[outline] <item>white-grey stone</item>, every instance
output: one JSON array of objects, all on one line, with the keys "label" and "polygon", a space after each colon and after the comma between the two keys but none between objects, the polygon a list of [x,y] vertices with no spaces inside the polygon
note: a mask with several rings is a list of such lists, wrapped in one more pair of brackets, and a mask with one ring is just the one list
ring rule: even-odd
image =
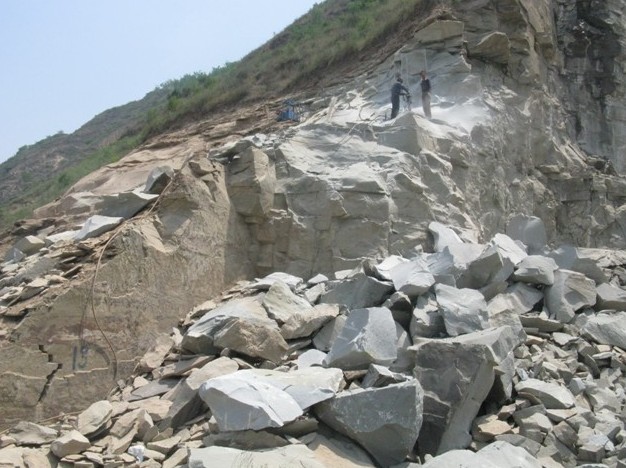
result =
[{"label": "white-grey stone", "polygon": [[391,255],[378,264],[373,266],[373,269],[377,277],[378,278],[384,281],[392,281],[391,272],[393,269],[404,263],[408,263],[409,260],[397,255]]},{"label": "white-grey stone", "polygon": [[102,196],[100,202],[96,204],[95,208],[99,215],[109,217],[121,217],[128,220],[157,198],[159,195],[146,193],[137,189],[132,191]]},{"label": "white-grey stone", "polygon": [[159,166],[153,169],[152,169],[148,176],[144,187],[143,192],[150,194],[160,194],[170,182],[174,176],[174,170],[169,166]]},{"label": "white-grey stone", "polygon": [[495,364],[493,358],[493,351],[483,344],[467,344],[445,340],[427,340],[412,347],[415,353],[415,364],[414,373],[424,390],[424,418],[418,446],[421,454],[437,454],[450,450],[468,447],[472,439],[470,433],[471,425],[485,399],[492,388],[495,378]]},{"label": "white-grey stone", "polygon": [[327,282],[329,279],[328,277],[322,274],[318,274],[308,280],[307,281],[307,285],[310,286],[314,286],[323,283]]},{"label": "white-grey stone", "polygon": [[528,247],[529,254],[540,253],[547,243],[547,236],[544,224],[540,218],[534,216],[516,215],[509,219],[505,233],[513,239],[518,240]]},{"label": "white-grey stone", "polygon": [[323,352],[316,349],[310,349],[298,356],[297,363],[299,369],[305,368],[313,366],[322,366],[325,358],[327,354]]},{"label": "white-grey stone", "polygon": [[411,336],[414,340],[418,337],[423,337],[430,338],[445,335],[446,331],[444,320],[434,294],[428,294],[418,298],[411,318],[410,327]]},{"label": "white-grey stone", "polygon": [[320,419],[334,429],[356,441],[363,447],[383,466],[389,466],[403,461],[413,448],[422,425],[423,390],[417,380],[412,379],[406,382],[390,385],[383,388],[363,389],[341,392],[334,398],[316,405],[315,411]]},{"label": "white-grey stone", "polygon": [[472,289],[459,289],[445,285],[437,284],[435,288],[436,297],[443,317],[447,333],[451,336],[457,336],[461,334],[468,333],[489,328],[489,316],[487,310],[487,305],[483,296],[480,292]]},{"label": "white-grey stone", "polygon": [[26,255],[31,255],[37,252],[45,247],[45,241],[35,236],[30,235],[24,237],[20,239],[15,243],[14,248],[22,252]]},{"label": "white-grey stone", "polygon": [[525,258],[517,265],[517,269],[513,275],[513,280],[535,284],[552,285],[554,282],[554,272],[558,267],[556,263],[552,258],[538,255],[530,255]]},{"label": "white-grey stone", "polygon": [[463,242],[459,236],[450,228],[440,223],[436,222],[431,222],[428,227],[428,228],[434,239],[434,250],[438,252],[443,251],[445,247],[449,247],[456,244],[463,244]]},{"label": "white-grey stone", "polygon": [[293,293],[288,285],[280,281],[276,281],[269,289],[263,298],[262,303],[270,317],[275,320],[280,324],[287,322],[293,315],[303,315],[314,307],[309,302]]},{"label": "white-grey stone", "polygon": [[348,279],[343,280],[321,296],[320,302],[327,303],[344,305],[349,309],[355,309],[373,307],[379,306],[383,301],[385,297],[393,291],[393,285],[387,282],[383,282],[367,275],[361,273]]},{"label": "white-grey stone", "polygon": [[596,290],[594,281],[577,272],[559,269],[554,272],[554,284],[546,288],[544,292],[545,296],[545,302],[550,315],[554,317],[559,321],[563,323],[569,323],[574,317],[576,312],[586,306],[593,306],[596,301]]},{"label": "white-grey stone", "polygon": [[344,326],[332,346],[324,362],[327,367],[338,367],[345,370],[360,369],[365,369],[372,363],[388,365],[397,359],[396,339],[396,327],[390,310],[382,307],[373,307],[364,309],[356,309],[351,311]]},{"label": "white-grey stone", "polygon": [[566,409],[575,406],[575,399],[571,392],[565,387],[555,382],[546,382],[536,379],[527,379],[516,384],[515,387],[516,392],[521,395],[527,395],[539,401],[548,409]]},{"label": "white-grey stone", "polygon": [[277,387],[263,382],[240,376],[240,372],[218,377],[206,381],[199,389],[199,395],[210,409],[218,424],[220,431],[258,430],[270,427],[280,427],[302,415],[302,410],[293,397]]},{"label": "white-grey stone", "polygon": [[608,309],[622,311],[626,311],[626,291],[623,289],[612,285],[608,283],[604,283],[597,286],[597,300],[596,309],[601,310]]},{"label": "white-grey stone", "polygon": [[528,256],[528,255],[522,243],[518,243],[505,234],[497,233],[490,242],[498,251],[503,258],[509,259],[514,266],[517,266],[522,260]]},{"label": "white-grey stone", "polygon": [[333,319],[332,319],[325,325],[321,329],[315,336],[313,340],[313,343],[316,348],[321,351],[326,352],[330,351],[333,344],[336,340],[344,326],[347,320],[347,315],[340,315]]},{"label": "white-grey stone", "polygon": [[608,279],[595,260],[586,257],[581,254],[583,250],[571,245],[563,245],[555,250],[547,253],[547,255],[554,259],[561,270],[569,270],[578,272],[593,280],[598,284],[605,283]]},{"label": "white-grey stone", "polygon": [[8,434],[12,439],[14,439],[17,445],[41,445],[55,440],[58,436],[58,432],[54,429],[31,422],[25,421],[21,421],[11,428]]},{"label": "white-grey stone", "polygon": [[314,453],[304,445],[289,445],[273,449],[256,451],[246,451],[233,448],[216,446],[204,448],[193,448],[189,450],[188,468],[236,468],[247,467],[251,468],[274,467],[283,467],[320,468],[328,468],[317,460]]},{"label": "white-grey stone", "polygon": [[268,275],[261,279],[257,280],[248,286],[250,289],[267,290],[277,281],[281,281],[289,286],[293,290],[294,290],[303,283],[303,279],[297,276],[282,272],[275,272]]},{"label": "white-grey stone", "polygon": [[58,458],[62,458],[68,455],[81,453],[89,448],[91,445],[90,441],[78,431],[72,430],[52,442],[50,449]]},{"label": "white-grey stone", "polygon": [[579,326],[583,335],[601,344],[616,346],[626,350],[626,312],[617,312],[613,313],[608,312],[604,313],[592,314],[579,317],[580,321],[577,319],[575,323]]},{"label": "white-grey stone", "polygon": [[462,272],[456,283],[458,288],[467,288],[478,289],[483,288],[493,283],[506,281],[510,277],[514,270],[513,263],[507,258],[501,256],[498,250],[495,246],[490,245],[482,251],[480,256],[467,264],[465,271]]},{"label": "white-grey stone", "polygon": [[106,400],[102,400],[92,404],[78,416],[76,429],[83,435],[87,437],[98,432],[105,427],[111,418],[113,410],[112,404]]},{"label": "white-grey stone", "polygon": [[280,330],[281,335],[286,339],[293,339],[306,337],[310,336],[317,331],[328,322],[339,314],[339,306],[335,304],[317,304],[316,306],[306,309],[304,308],[299,311],[294,313],[285,321]]},{"label": "white-grey stone", "polygon": [[408,262],[404,262],[391,269],[389,273],[393,282],[395,289],[413,299],[427,292],[435,282],[433,275],[429,272],[427,264],[420,258],[418,257]]},{"label": "white-grey stone", "polygon": [[469,51],[472,58],[476,58],[501,64],[508,64],[511,54],[509,37],[503,32],[496,31],[486,35],[475,45],[471,46]]},{"label": "white-grey stone", "polygon": [[94,215],[87,220],[82,227],[74,237],[74,240],[81,241],[92,237],[96,237],[103,233],[113,229],[123,222],[124,218],[122,217],[111,217],[98,215]]},{"label": "white-grey stone", "polygon": [[309,367],[287,372],[259,369],[242,370],[236,373],[236,377],[253,382],[262,382],[277,387],[288,394],[295,400],[303,411],[317,403],[331,398],[344,386],[343,373],[340,369],[334,368]]},{"label": "white-grey stone", "polygon": [[378,388],[388,386],[386,385],[394,384],[409,380],[407,375],[392,371],[388,368],[380,365],[372,364],[369,368],[367,373],[363,379],[362,384],[362,388],[370,388],[374,387]]}]

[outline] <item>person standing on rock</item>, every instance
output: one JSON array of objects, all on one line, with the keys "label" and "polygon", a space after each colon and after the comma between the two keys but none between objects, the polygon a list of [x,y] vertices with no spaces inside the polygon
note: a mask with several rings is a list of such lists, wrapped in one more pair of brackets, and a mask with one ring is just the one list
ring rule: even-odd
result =
[{"label": "person standing on rock", "polygon": [[430,106],[431,100],[431,94],[430,96],[431,86],[430,81],[427,77],[426,73],[423,69],[420,73],[421,79],[422,79],[420,84],[422,92],[422,105],[425,116],[429,119],[431,118],[431,110]]},{"label": "person standing on rock", "polygon": [[403,82],[402,78],[397,74],[396,81],[391,89],[391,100],[392,104],[391,119],[395,118],[398,114],[400,106],[400,96],[405,94],[410,95],[409,89],[402,84]]}]

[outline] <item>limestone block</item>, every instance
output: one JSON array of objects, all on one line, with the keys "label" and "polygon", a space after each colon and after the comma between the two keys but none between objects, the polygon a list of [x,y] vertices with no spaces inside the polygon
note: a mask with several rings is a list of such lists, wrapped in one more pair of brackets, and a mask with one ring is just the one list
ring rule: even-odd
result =
[{"label": "limestone block", "polygon": [[287,446],[269,450],[257,451],[245,451],[232,448],[215,446],[204,448],[190,448],[188,464],[189,468],[212,468],[216,467],[227,468],[239,468],[243,466],[254,467],[282,467],[295,466],[306,468],[325,468],[326,466],[317,460],[314,453],[304,445],[287,445]]},{"label": "limestone block", "polygon": [[266,310],[269,317],[275,320],[280,324],[287,322],[292,316],[305,313],[313,308],[311,304],[303,298],[295,294],[291,291],[290,287],[281,281],[276,281],[269,289],[263,298],[262,303]]},{"label": "limestone block", "polygon": [[160,194],[170,182],[174,176],[174,170],[169,166],[159,166],[153,169],[152,169],[147,178],[143,191],[144,193],[153,194]]},{"label": "limestone block", "polygon": [[113,409],[113,408],[110,402],[106,400],[101,400],[93,404],[79,415],[77,421],[77,430],[82,434],[87,437],[100,431],[110,421]]},{"label": "limestone block", "polygon": [[15,243],[14,248],[20,251],[26,255],[32,255],[40,250],[46,246],[45,241],[42,240],[35,236],[30,235],[22,238]]},{"label": "limestone block", "polygon": [[96,237],[103,233],[111,230],[118,226],[125,218],[119,217],[111,217],[98,215],[94,215],[87,220],[83,226],[74,237],[74,240],[81,241],[92,237]]},{"label": "limestone block", "polygon": [[490,462],[501,468],[541,468],[541,463],[534,457],[521,447],[516,447],[504,441],[498,441],[488,445],[477,452],[477,455],[488,464]]},{"label": "limestone block", "polygon": [[378,388],[406,381],[410,378],[404,374],[391,371],[389,368],[383,366],[372,364],[369,368],[367,373],[363,379],[362,384],[362,388],[371,388],[375,387]]},{"label": "limestone block", "polygon": [[435,286],[435,293],[444,321],[448,335],[453,336],[489,328],[489,318],[487,310],[487,305],[483,296],[481,293],[472,289],[459,289],[444,285],[439,284]]},{"label": "limestone block", "polygon": [[436,21],[421,29],[414,35],[414,39],[420,44],[427,45],[440,44],[442,48],[447,48],[456,45],[460,45],[460,41],[464,30],[464,23],[460,21],[439,20],[441,21]]},{"label": "limestone block", "polygon": [[341,282],[320,297],[320,303],[327,303],[344,305],[349,309],[355,309],[380,306],[383,302],[385,297],[393,291],[393,285],[387,282],[383,282],[364,274],[359,274]]},{"label": "limestone block", "polygon": [[457,280],[457,287],[477,289],[485,287],[492,283],[506,281],[513,272],[513,263],[509,260],[501,256],[497,248],[493,246],[488,246],[479,257],[467,264],[466,268]]},{"label": "limestone block", "polygon": [[287,349],[287,345],[280,333],[278,326],[275,321],[268,318],[265,310],[257,297],[251,297],[231,301],[207,313],[186,332],[181,343],[182,348],[197,354],[216,354],[220,349],[228,347],[251,356],[256,356],[279,362],[283,354]]},{"label": "limestone block", "polygon": [[469,53],[472,58],[476,58],[501,64],[507,64],[509,61],[511,53],[510,48],[510,42],[508,36],[502,32],[493,32],[484,37],[475,45],[474,45],[469,48]]},{"label": "limestone block", "polygon": [[344,326],[333,344],[324,362],[325,367],[338,367],[344,370],[365,369],[372,363],[387,365],[391,364],[397,357],[396,340],[396,328],[391,312],[386,308],[374,308],[356,309],[351,311]]},{"label": "limestone block", "polygon": [[176,428],[199,413],[202,407],[202,402],[198,395],[198,390],[203,383],[208,380],[219,376],[231,374],[237,371],[239,367],[236,362],[231,359],[225,357],[221,357],[206,364],[199,369],[193,369],[188,377],[180,381],[179,383],[167,397],[173,403],[168,411],[166,418],[172,428]]},{"label": "limestone block", "polygon": [[558,267],[556,263],[552,258],[536,255],[529,255],[519,263],[513,276],[513,280],[534,284],[552,285],[554,282],[554,273]]},{"label": "limestone block", "polygon": [[410,381],[390,385],[384,388],[360,389],[339,393],[336,397],[316,405],[315,411],[319,418],[334,429],[356,441],[370,453],[377,462],[383,466],[389,466],[403,461],[413,448],[417,439],[422,423],[423,391],[418,381],[412,378]]},{"label": "limestone block", "polygon": [[332,398],[345,384],[343,378],[343,372],[339,369],[333,368],[310,367],[287,372],[259,369],[241,370],[235,375],[250,382],[261,382],[281,389],[293,398],[303,411],[317,403]]},{"label": "limestone block", "polygon": [[302,415],[302,410],[293,397],[275,386],[262,382],[243,377],[235,373],[211,379],[202,384],[199,390],[199,395],[210,409],[218,424],[220,431],[258,430],[270,427],[280,427]]},{"label": "limestone block", "polygon": [[155,194],[144,193],[138,189],[133,191],[119,193],[112,195],[103,195],[100,202],[96,204],[95,208],[99,215],[109,217],[121,217],[128,220],[159,196]]},{"label": "limestone block", "polygon": [[289,443],[285,438],[267,431],[257,431],[247,430],[245,431],[238,431],[222,432],[214,434],[210,434],[203,438],[202,442],[206,447],[213,446],[218,446],[229,447],[242,450],[254,450],[271,449],[288,445]]},{"label": "limestone block", "polygon": [[316,348],[321,351],[326,352],[330,351],[333,344],[336,340],[347,321],[347,315],[340,315],[333,319],[332,319],[325,325],[321,329],[315,336],[313,340],[313,343]]},{"label": "limestone block", "polygon": [[50,449],[58,458],[62,458],[68,455],[81,453],[88,449],[91,445],[90,441],[78,431],[72,430],[52,442]]},{"label": "limestone block", "polygon": [[593,306],[596,301],[596,291],[595,282],[582,274],[568,270],[559,270],[555,270],[554,279],[554,284],[546,288],[544,292],[545,296],[545,303],[550,314],[562,323],[569,323],[574,317],[576,312],[582,308],[588,306]]},{"label": "limestone block", "polygon": [[596,287],[597,297],[596,309],[601,310],[608,309],[620,311],[626,311],[626,291],[623,289],[612,285],[608,283],[603,283]]},{"label": "limestone block", "polygon": [[290,274],[282,272],[275,272],[268,275],[261,279],[257,280],[247,287],[251,289],[262,290],[268,290],[275,282],[280,281],[288,285],[293,291],[303,283],[303,278]]},{"label": "limestone block", "polygon": [[227,183],[228,194],[237,212],[243,216],[264,218],[268,216],[270,211],[273,206],[276,177],[274,166],[267,155],[262,151],[254,147],[250,147],[239,154],[239,158],[233,160],[228,166]]},{"label": "limestone block", "polygon": [[594,259],[583,256],[583,250],[570,245],[562,245],[557,249],[548,253],[548,256],[554,259],[560,269],[565,270],[569,270],[578,272],[593,280],[598,284],[604,283],[608,281],[607,277]]},{"label": "limestone block", "polygon": [[422,430],[419,437],[419,453],[439,454],[450,450],[468,447],[471,441],[470,427],[480,408],[493,386],[495,375],[492,351],[485,345],[449,342],[438,340],[430,340],[412,347],[415,352],[415,364],[414,373],[424,390],[424,414]]},{"label": "limestone block", "polygon": [[319,304],[311,308],[302,310],[293,314],[284,323],[280,330],[281,335],[286,339],[293,339],[306,337],[310,336],[317,331],[328,322],[339,314],[339,306],[335,304]]},{"label": "limestone block", "polygon": [[382,261],[378,264],[373,266],[373,269],[376,277],[382,281],[393,281],[390,273],[392,269],[403,263],[409,262],[409,260],[397,255],[392,255],[387,257]]},{"label": "limestone block", "polygon": [[438,222],[431,222],[428,227],[428,228],[434,239],[434,249],[437,253],[443,251],[446,247],[450,247],[457,244],[463,244],[463,242],[459,236],[450,228]]},{"label": "limestone block", "polygon": [[528,256],[524,245],[515,241],[505,234],[497,233],[489,243],[494,246],[503,258],[509,259],[514,266],[517,266],[522,260]]},{"label": "limestone block", "polygon": [[322,366],[325,358],[327,354],[323,352],[316,349],[310,349],[299,355],[297,361],[297,365],[299,369],[301,369],[313,366]]},{"label": "limestone block", "polygon": [[331,437],[327,437],[317,432],[315,438],[306,446],[315,453],[315,458],[328,467],[357,468],[372,468],[376,466],[367,452],[362,449],[359,445],[335,433]]},{"label": "limestone block", "polygon": [[408,262],[404,262],[391,269],[389,273],[393,282],[396,291],[406,294],[409,298],[414,299],[428,291],[435,282],[433,275],[429,272],[427,264],[420,258],[418,257]]},{"label": "limestone block", "polygon": [[547,243],[547,234],[542,220],[538,217],[522,215],[514,215],[508,222],[506,230],[506,234],[514,240],[518,240],[528,247],[528,251],[532,254],[536,253],[540,253]]},{"label": "limestone block", "polygon": [[[600,313],[585,317],[581,317],[580,328],[583,335],[601,344],[616,346],[626,350],[626,312],[618,312],[614,313]],[[579,323],[577,319],[576,323]]]},{"label": "limestone block", "polygon": [[9,436],[14,439],[17,445],[41,445],[55,440],[58,436],[58,434],[56,430],[30,422],[25,421],[21,421],[12,428],[8,433]]},{"label": "limestone block", "polygon": [[444,320],[434,294],[431,294],[418,297],[412,316],[410,324],[410,330],[411,336],[414,341],[419,337],[431,338],[445,335],[446,331]]},{"label": "limestone block", "polygon": [[532,401],[539,401],[546,409],[565,409],[573,407],[576,403],[573,395],[567,388],[555,382],[546,382],[536,379],[529,379],[518,382],[515,386],[516,392],[521,396],[529,396]]}]

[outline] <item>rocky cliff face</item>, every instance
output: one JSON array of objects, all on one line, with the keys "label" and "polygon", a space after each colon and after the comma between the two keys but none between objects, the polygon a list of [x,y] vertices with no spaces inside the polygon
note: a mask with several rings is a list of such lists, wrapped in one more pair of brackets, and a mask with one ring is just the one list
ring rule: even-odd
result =
[{"label": "rocky cliff face", "polygon": [[[0,370],[2,423],[41,418],[84,408],[90,401],[104,397],[117,379],[129,376],[135,362],[190,309],[238,280],[280,271],[306,278],[358,267],[364,259],[380,260],[394,254],[409,258],[420,252],[437,250],[429,225],[435,221],[452,227],[461,240],[479,244],[512,227],[521,215],[541,218],[548,243],[612,249],[624,248],[626,221],[626,182],[620,174],[626,168],[623,58],[626,33],[619,1],[546,2],[473,0],[452,2],[452,7],[418,26],[412,40],[362,76],[309,98],[304,121],[291,127],[242,125],[241,121],[199,124],[137,152],[79,182],[69,194],[38,212],[41,219],[25,225],[19,234],[37,234],[48,246],[19,243],[7,253],[1,276],[2,352],[12,357]],[[168,164],[176,174],[150,211],[138,216],[127,200],[139,198],[151,169]],[[413,109],[389,121],[389,88],[399,72],[414,95]],[[92,214],[116,218],[120,228],[88,239],[66,231],[79,226]],[[433,85],[433,119],[425,118],[421,109],[419,71],[427,70]]]}]

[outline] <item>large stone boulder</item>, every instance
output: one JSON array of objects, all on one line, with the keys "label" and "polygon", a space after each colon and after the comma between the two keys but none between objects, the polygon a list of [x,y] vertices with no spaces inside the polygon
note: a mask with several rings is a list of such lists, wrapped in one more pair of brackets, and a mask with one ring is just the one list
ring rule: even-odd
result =
[{"label": "large stone boulder", "polygon": [[590,314],[581,315],[575,322],[580,328],[583,335],[599,343],[607,345],[617,346],[622,349],[626,349],[626,312],[617,312],[613,313],[607,312],[606,313]]},{"label": "large stone boulder", "polygon": [[360,369],[367,369],[371,363],[389,365],[397,359],[396,337],[396,327],[390,310],[383,307],[375,307],[365,309],[356,309],[351,311],[344,326],[339,333],[324,361],[325,365],[329,367],[338,367],[345,370]]},{"label": "large stone boulder", "polygon": [[554,284],[545,289],[545,303],[550,314],[563,323],[569,323],[574,317],[576,312],[584,307],[595,305],[597,295],[595,282],[584,275],[580,273],[568,270],[556,270],[554,274]]},{"label": "large stone boulder", "polygon": [[393,286],[390,282],[385,282],[361,273],[349,279],[342,281],[327,292],[321,296],[320,302],[327,303],[344,305],[349,309],[355,309],[380,306],[384,300],[385,297],[393,291]]},{"label": "large stone boulder", "polygon": [[302,445],[290,445],[283,447],[259,451],[246,451],[233,448],[216,446],[190,449],[188,464],[188,468],[209,468],[218,467],[222,468],[259,467],[283,467],[296,466],[304,468],[326,468],[326,465],[317,460],[313,451]]},{"label": "large stone boulder", "polygon": [[487,310],[487,304],[482,294],[478,291],[466,288],[460,289],[441,284],[436,284],[435,289],[436,297],[443,317],[447,333],[451,336],[455,336],[489,328],[489,316]]},{"label": "large stone boulder", "polygon": [[412,378],[410,381],[394,384],[381,388],[359,389],[340,393],[334,398],[321,403],[315,406],[315,411],[319,418],[334,429],[356,441],[370,453],[381,466],[389,466],[403,461],[413,448],[419,434],[422,423],[422,409],[423,391],[418,381]]}]

